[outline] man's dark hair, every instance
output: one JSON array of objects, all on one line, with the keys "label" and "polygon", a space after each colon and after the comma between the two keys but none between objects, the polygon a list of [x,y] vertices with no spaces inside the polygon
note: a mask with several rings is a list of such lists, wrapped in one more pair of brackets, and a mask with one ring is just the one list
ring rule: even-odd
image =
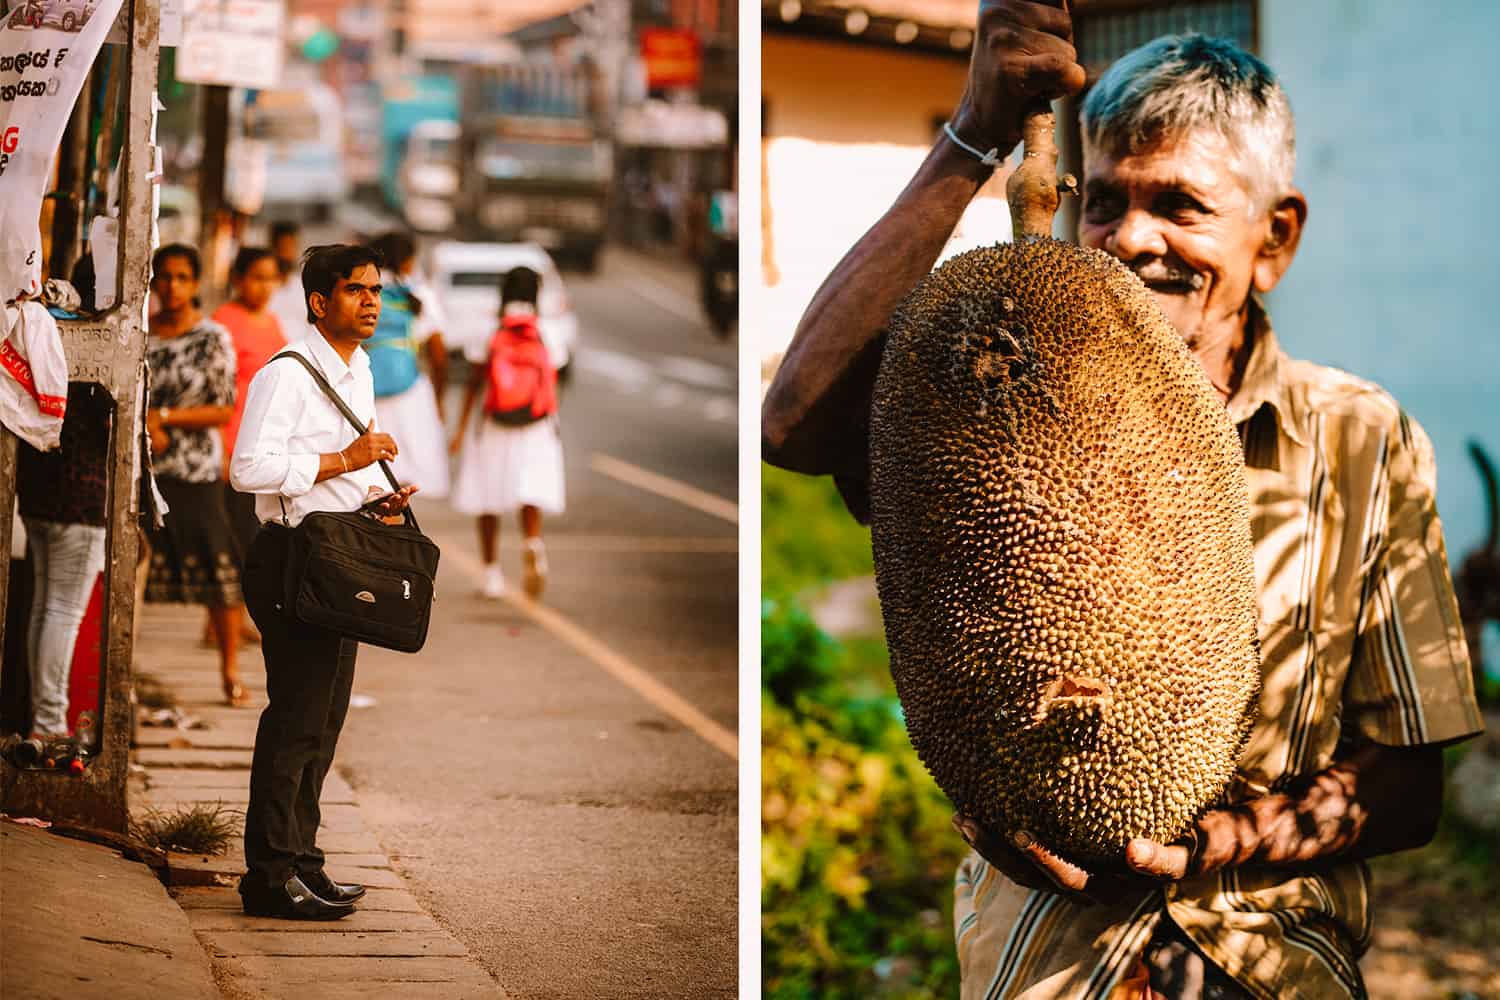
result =
[{"label": "man's dark hair", "polygon": [[368,265],[380,268],[383,262],[380,254],[370,247],[351,244],[334,244],[307,248],[302,257],[302,282],[308,323],[316,325],[317,319],[310,306],[310,296],[315,293],[329,297],[338,279],[348,279],[355,269]]},{"label": "man's dark hair", "polygon": [[192,246],[181,243],[173,243],[161,247],[154,252],[151,261],[153,279],[160,270],[164,262],[175,257],[179,257],[187,261],[195,279],[201,278],[201,259],[198,251]]},{"label": "man's dark hair", "polygon": [[266,259],[276,259],[274,254],[269,248],[248,246],[239,249],[231,266],[230,275],[236,277],[245,275],[255,264]]},{"label": "man's dark hair", "polygon": [[416,250],[415,240],[406,232],[397,230],[384,233],[369,242],[370,247],[380,254],[386,266],[394,270],[399,269],[401,265],[415,256]]},{"label": "man's dark hair", "polygon": [[518,266],[505,273],[501,283],[501,308],[512,302],[525,302],[534,304],[538,302],[541,277],[537,271],[524,266]]},{"label": "man's dark hair", "polygon": [[273,245],[279,240],[288,236],[294,237],[300,235],[301,228],[299,223],[295,221],[282,219],[272,223],[269,232],[269,242]]}]

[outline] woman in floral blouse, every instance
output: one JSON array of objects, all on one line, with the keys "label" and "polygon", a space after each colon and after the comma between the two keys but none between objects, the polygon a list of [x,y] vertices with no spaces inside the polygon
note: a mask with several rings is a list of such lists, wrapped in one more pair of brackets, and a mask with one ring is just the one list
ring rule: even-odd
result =
[{"label": "woman in floral blouse", "polygon": [[197,250],[178,243],[159,248],[153,258],[152,288],[162,307],[151,319],[147,355],[151,376],[147,426],[151,438],[156,482],[169,507],[164,526],[151,537],[152,554],[145,595],[147,602],[194,603],[208,606],[219,646],[224,694],[231,705],[245,706],[249,700],[237,668],[243,609],[239,575],[241,552],[227,512],[221,479],[225,463],[221,430],[234,412],[236,359],[232,337],[223,326],[204,317],[197,304],[201,266]]}]

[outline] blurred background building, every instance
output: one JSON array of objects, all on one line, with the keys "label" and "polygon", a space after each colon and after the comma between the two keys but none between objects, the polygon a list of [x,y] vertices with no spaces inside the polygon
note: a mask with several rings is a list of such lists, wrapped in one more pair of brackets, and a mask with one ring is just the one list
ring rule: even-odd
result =
[{"label": "blurred background building", "polygon": [[[499,4],[459,0],[305,0],[285,7],[285,56],[277,86],[263,91],[237,87],[225,105],[226,207],[243,216],[295,213],[323,219],[352,195],[432,236],[532,241],[587,269],[610,239],[683,261],[699,259],[716,239],[732,238],[734,177],[737,76],[737,0],[520,0]],[[218,187],[198,171],[214,135],[200,88],[176,76],[177,50],[165,48],[162,82],[167,214],[180,220],[170,236],[198,238],[192,220],[213,213],[202,192]]]}]

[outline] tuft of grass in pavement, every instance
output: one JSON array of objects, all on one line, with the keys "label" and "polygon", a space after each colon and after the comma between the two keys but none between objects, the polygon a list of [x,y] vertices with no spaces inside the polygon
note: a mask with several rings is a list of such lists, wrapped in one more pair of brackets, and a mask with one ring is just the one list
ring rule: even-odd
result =
[{"label": "tuft of grass in pavement", "polygon": [[240,823],[237,811],[228,809],[221,803],[197,803],[169,812],[153,809],[146,811],[142,817],[133,824],[135,835],[151,846],[164,850],[190,854],[215,855],[223,853],[239,833]]}]

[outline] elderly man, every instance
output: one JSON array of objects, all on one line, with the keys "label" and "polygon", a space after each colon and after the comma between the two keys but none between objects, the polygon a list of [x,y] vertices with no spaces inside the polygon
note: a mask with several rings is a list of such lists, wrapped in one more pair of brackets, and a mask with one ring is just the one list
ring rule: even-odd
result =
[{"label": "elderly man", "polygon": [[[1264,678],[1259,720],[1241,760],[1227,806],[1207,812],[1181,844],[1129,843],[1127,876],[1086,872],[1022,830],[985,830],[961,815],[954,823],[974,851],[957,873],[955,922],[965,997],[1363,997],[1357,960],[1370,938],[1369,877],[1363,858],[1422,845],[1431,839],[1442,808],[1442,747],[1481,731],[1435,505],[1433,451],[1422,430],[1378,386],[1283,355],[1257,294],[1271,291],[1292,263],[1306,215],[1306,199],[1293,187],[1294,135],[1290,106],[1269,68],[1230,43],[1192,36],[1159,40],[1125,56],[1100,79],[1082,107],[1085,169],[1081,242],[1114,255],[1139,275],[1217,388],[1242,436],[1252,500]],[[867,417],[885,316],[934,263],[961,212],[992,170],[974,151],[1015,146],[1026,107],[1082,89],[1067,13],[1046,4],[999,0],[984,4],[966,90],[954,120],[896,202],[840,263],[811,303],[763,406],[766,460],[800,472],[833,475],[857,515],[868,507]]]}]

